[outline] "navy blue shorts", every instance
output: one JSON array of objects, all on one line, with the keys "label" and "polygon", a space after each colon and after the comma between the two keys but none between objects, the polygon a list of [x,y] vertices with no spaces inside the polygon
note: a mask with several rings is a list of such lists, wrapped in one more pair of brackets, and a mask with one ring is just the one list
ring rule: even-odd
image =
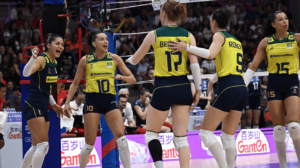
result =
[{"label": "navy blue shorts", "polygon": [[44,117],[46,122],[49,122],[49,111],[48,107],[49,103],[49,98],[48,96],[40,97],[33,97],[29,96],[26,100],[23,107],[23,113],[27,121],[31,119],[40,117]]},{"label": "navy blue shorts", "polygon": [[231,75],[227,76],[218,78],[218,85],[217,94],[218,96],[212,101],[211,106],[223,111],[228,112],[232,110],[243,111],[243,110],[247,103],[248,99],[248,92],[243,79],[241,76]]},{"label": "navy blue shorts", "polygon": [[248,99],[248,101],[245,108],[247,110],[260,110],[261,108],[261,101],[260,96],[249,96]]},{"label": "navy blue shorts", "polygon": [[170,77],[155,77],[154,87],[152,99],[150,103],[152,107],[156,109],[161,111],[165,111],[169,110],[171,106],[176,105],[186,105],[190,106],[193,102],[193,98],[191,90],[191,86],[187,76],[172,76]]},{"label": "navy blue shorts", "polygon": [[275,100],[280,100],[284,101],[287,98],[291,96],[298,96],[299,92],[299,86],[298,75],[296,74],[289,75],[277,74],[269,74],[267,88],[268,101]]},{"label": "navy blue shorts", "polygon": [[104,115],[109,112],[116,109],[119,109],[115,96],[115,95],[110,94],[92,93],[86,93],[86,97],[85,98],[86,102],[84,105],[84,114],[91,113],[95,113],[104,114]]},{"label": "navy blue shorts", "polygon": [[0,133],[0,140],[4,140],[3,136],[4,135]]}]

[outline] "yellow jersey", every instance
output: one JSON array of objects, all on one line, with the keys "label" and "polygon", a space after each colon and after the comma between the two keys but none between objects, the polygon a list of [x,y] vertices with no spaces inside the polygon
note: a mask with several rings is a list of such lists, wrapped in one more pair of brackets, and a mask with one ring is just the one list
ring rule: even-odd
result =
[{"label": "yellow jersey", "polygon": [[295,37],[294,33],[292,33],[288,32],[286,37],[282,40],[278,40],[274,35],[268,37],[268,43],[266,49],[267,57],[268,61],[268,65],[267,72],[268,70],[270,74],[286,74],[288,75],[293,74],[297,74],[299,69],[299,49],[297,41]]},{"label": "yellow jersey", "polygon": [[85,70],[86,82],[86,93],[94,93],[111,94],[115,95],[116,94],[115,83],[115,79],[110,77],[115,76],[116,70],[116,66],[109,52],[107,52],[104,58],[100,60],[97,59],[94,54],[88,54],[86,57],[87,61],[86,72]]},{"label": "yellow jersey", "polygon": [[225,41],[220,51],[216,57],[215,56],[215,61],[216,71],[218,75],[218,77],[222,77],[230,75],[236,75],[244,77],[243,76],[243,51],[241,42],[238,39],[227,32],[223,31],[218,32],[220,33],[224,36],[225,40]]},{"label": "yellow jersey", "polygon": [[172,53],[173,50],[167,48],[170,46],[168,46],[169,40],[177,41],[177,37],[181,39],[187,43],[188,44],[190,43],[189,36],[189,32],[186,30],[180,27],[176,26],[165,26],[154,30],[156,36],[156,40],[154,44],[153,45],[155,60],[155,69],[154,76],[160,77],[179,76],[190,74],[186,67],[187,61],[187,51],[183,51],[175,53]]}]

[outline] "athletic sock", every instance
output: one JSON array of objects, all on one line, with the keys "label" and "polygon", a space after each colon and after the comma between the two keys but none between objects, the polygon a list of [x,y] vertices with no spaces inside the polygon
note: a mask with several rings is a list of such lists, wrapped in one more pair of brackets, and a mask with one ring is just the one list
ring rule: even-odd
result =
[{"label": "athletic sock", "polygon": [[120,137],[120,138],[116,140],[118,146],[119,154],[121,161],[124,167],[125,168],[131,168],[131,162],[129,149],[128,144],[127,138],[124,136]]},{"label": "athletic sock", "polygon": [[21,167],[19,168],[31,168],[29,167],[33,164],[32,163],[33,156],[37,148],[37,146],[33,146],[33,144],[30,149],[27,151],[21,164]]},{"label": "athletic sock", "polygon": [[85,145],[82,149],[80,155],[80,168],[85,168],[88,162],[90,157],[90,153],[91,153],[94,147],[95,146],[88,145],[86,142]]}]

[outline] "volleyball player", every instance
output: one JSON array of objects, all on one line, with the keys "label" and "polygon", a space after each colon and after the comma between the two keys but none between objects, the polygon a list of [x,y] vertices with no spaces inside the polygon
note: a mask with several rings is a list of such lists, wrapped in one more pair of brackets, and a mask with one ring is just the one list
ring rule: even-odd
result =
[{"label": "volleyball player", "polygon": [[49,147],[48,139],[49,123],[50,125],[49,118],[48,106],[49,101],[55,111],[59,115],[63,114],[70,118],[70,113],[65,113],[61,107],[57,105],[51,94],[52,94],[56,84],[57,80],[57,74],[56,67],[57,63],[55,59],[59,57],[61,53],[64,49],[64,45],[62,37],[58,35],[50,35],[46,42],[47,52],[37,56],[38,51],[37,47],[32,50],[34,54],[24,68],[23,72],[23,76],[27,77],[31,75],[30,84],[30,91],[29,95],[25,101],[23,108],[23,113],[27,121],[27,124],[31,135],[32,145],[30,149],[26,153],[22,162],[21,168],[29,168],[32,163],[32,168],[41,168],[44,160],[45,155],[48,153]]},{"label": "volleyball player", "polygon": [[[189,52],[208,59],[215,59],[217,75],[217,77],[211,81],[216,82],[218,76],[218,87],[217,91],[218,95],[212,102],[205,115],[201,129],[199,134],[203,143],[210,150],[217,162],[220,168],[228,168],[226,167],[234,168],[236,159],[237,152],[235,138],[235,134],[239,124],[243,109],[245,106],[247,101],[248,95],[243,78],[243,49],[240,41],[226,31],[226,27],[229,21],[230,16],[230,12],[224,9],[213,11],[210,22],[211,28],[214,34],[212,43],[209,50],[192,46],[184,43],[181,39],[177,39],[181,42],[170,41],[170,48],[175,50],[174,52],[187,50]],[[222,148],[215,137],[214,132],[213,133],[222,120],[223,121],[221,139],[226,155],[226,160],[223,154]]]},{"label": "volleyball player", "polygon": [[[80,60],[76,75],[74,80],[70,87],[65,106],[66,111],[70,111],[69,103],[73,97],[79,83],[83,76],[85,75],[86,79],[86,102],[84,108],[85,146],[82,148],[80,156],[80,168],[85,168],[89,160],[90,154],[93,149],[97,134],[97,130],[100,120],[101,114],[104,114],[108,125],[116,140],[122,163],[125,168],[130,168],[131,166],[130,155],[127,140],[124,133],[124,126],[123,119],[115,98],[116,93],[115,84],[115,79],[122,80],[128,83],[133,84],[137,82],[130,70],[126,66],[122,59],[117,55],[108,52],[108,44],[109,46],[108,38],[105,33],[91,31],[87,36],[87,43],[94,51],[94,52],[85,56]],[[115,75],[117,66],[124,76],[119,74]]]},{"label": "volleyball player", "polygon": [[[299,110],[299,99],[298,95],[299,89],[299,82],[297,73],[299,69],[299,60],[300,34],[296,33],[287,32],[289,27],[289,21],[285,13],[280,11],[276,11],[271,15],[268,18],[264,28],[264,35],[266,36],[259,44],[256,55],[248,70],[245,72],[245,83],[248,85],[260,63],[266,55],[268,60],[268,68],[269,74],[267,87],[268,101],[268,105],[274,127],[273,135],[275,142],[277,153],[281,168],[287,168],[286,149],[285,138],[286,140],[286,132],[285,125],[286,127],[285,117],[288,124],[288,129],[290,136],[293,140],[293,142],[298,159],[300,162],[300,128],[299,119],[300,115]],[[300,164],[298,162],[298,167],[300,168]],[[285,115],[285,109],[286,111],[286,118]]]},{"label": "volleyball player", "polygon": [[[162,155],[162,149],[161,144],[158,138],[160,130],[168,115],[170,107],[172,112],[174,138],[173,139],[174,146],[179,153],[180,168],[188,168],[190,160],[190,150],[186,134],[189,118],[192,103],[198,104],[201,92],[201,77],[200,68],[197,57],[193,54],[189,54],[185,51],[181,52],[173,53],[168,47],[169,40],[176,40],[176,37],[180,37],[189,44],[195,46],[196,44],[195,39],[191,33],[184,29],[177,26],[177,23],[180,18],[184,19],[186,15],[186,10],[183,4],[175,1],[168,1],[161,6],[160,17],[163,27],[157,29],[149,33],[136,53],[126,61],[134,65],[138,63],[145,55],[149,50],[151,46],[153,46],[155,59],[154,87],[152,99],[149,106],[146,119],[147,129],[145,136],[146,143],[148,146],[156,168],[163,168]],[[190,83],[187,77],[188,72],[186,65],[189,56],[196,89],[196,95],[192,95]]]},{"label": "volleyball player", "polygon": [[[260,78],[258,76],[254,76],[251,80],[248,86],[248,101],[245,107],[246,121],[246,129],[251,129],[252,113],[253,115],[253,128],[259,128],[259,121],[261,110],[261,97],[260,99],[261,93],[261,88],[265,89],[267,88],[266,86],[261,84]],[[249,63],[248,66],[249,69],[251,63]]]}]

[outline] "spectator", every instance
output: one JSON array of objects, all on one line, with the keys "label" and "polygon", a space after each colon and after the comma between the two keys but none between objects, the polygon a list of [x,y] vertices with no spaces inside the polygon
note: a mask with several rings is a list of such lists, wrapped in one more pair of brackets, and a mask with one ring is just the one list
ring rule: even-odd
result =
[{"label": "spectator", "polygon": [[68,78],[74,78],[75,65],[75,61],[76,57],[74,52],[73,52],[68,44],[66,44],[64,50],[59,58],[57,67],[58,71],[58,74],[63,75],[68,75]]},{"label": "spectator", "polygon": [[210,26],[210,22],[208,18],[205,18],[203,24],[203,35],[206,40],[211,41],[213,33],[212,32]]},{"label": "spectator", "polygon": [[9,101],[7,101],[8,105],[7,103],[6,106],[8,108],[13,108],[17,111],[21,111],[21,96],[20,87],[19,89],[13,92],[10,96]]},{"label": "spectator", "polygon": [[[65,45],[66,44],[69,45],[71,50],[77,55],[79,51],[79,47],[78,34],[77,32],[76,32],[72,34],[72,38],[70,40],[66,41]],[[81,50],[83,49],[81,45],[80,48],[81,46]]]},{"label": "spectator", "polygon": [[140,12],[140,15],[137,16],[135,20],[137,21],[135,23],[137,28],[140,28],[141,26],[141,24],[143,20],[147,22],[147,25],[148,29],[152,30],[153,28],[152,20],[150,16],[147,15],[147,10],[146,8],[142,8]]},{"label": "spectator", "polygon": [[236,6],[240,6],[241,10],[242,10],[242,14],[245,15],[246,15],[247,12],[250,11],[251,6],[244,0],[239,0],[239,1]]},{"label": "spectator", "polygon": [[198,20],[196,15],[194,14],[193,9],[189,9],[188,12],[187,17],[185,21],[187,23],[197,22]]},{"label": "spectator", "polygon": [[17,44],[16,47],[17,51],[21,51],[20,52],[26,47],[31,45],[30,40],[26,40],[25,38],[25,34],[24,33],[20,33],[19,36],[19,38],[16,44]]},{"label": "spectator", "polygon": [[9,104],[9,99],[10,97],[13,93],[14,92],[13,89],[14,88],[13,81],[7,81],[6,97],[5,100],[6,98],[6,104]]},{"label": "spectator", "polygon": [[3,83],[6,87],[6,80],[3,79],[3,73],[4,72],[0,71],[0,83]]},{"label": "spectator", "polygon": [[[140,91],[140,98],[135,102],[133,107],[134,111],[134,114],[136,118],[136,124],[137,126],[142,128],[146,130],[146,121],[147,111],[149,107],[150,101],[149,96],[150,98],[150,94],[148,90],[144,89]],[[161,131],[162,132],[170,132],[171,130],[171,129],[165,126],[162,126]]]},{"label": "spectator", "polygon": [[19,11],[17,15],[18,16],[16,21],[17,25],[17,26],[19,29],[23,27],[22,26],[24,21],[24,16],[22,11]]},{"label": "spectator", "polygon": [[34,46],[43,46],[42,42],[41,41],[40,34],[36,32],[34,32],[32,38],[32,42],[30,43]]},{"label": "spectator", "polygon": [[[151,81],[153,82],[143,84],[143,88],[147,89],[150,93],[153,93],[154,81]],[[153,68],[149,68],[147,72],[148,81],[149,80],[154,80],[154,69]]]},{"label": "spectator", "polygon": [[30,41],[32,37],[32,30],[30,29],[30,25],[28,21],[26,19],[23,23],[23,25],[22,29],[19,30],[19,33],[24,34],[24,40],[26,41]]},{"label": "spectator", "polygon": [[11,10],[9,18],[8,17],[7,21],[14,21],[18,19],[18,13],[21,13],[23,9],[23,5],[20,3],[19,2],[16,6],[16,8],[14,8]]},{"label": "spectator", "polygon": [[147,69],[149,65],[149,63],[146,63],[146,61],[145,57],[143,57],[137,66],[137,76],[138,74],[137,79],[137,81],[141,81],[145,79],[144,78],[147,72]]},{"label": "spectator", "polygon": [[34,14],[35,12],[33,7],[31,3],[32,3],[31,0],[25,0],[25,1],[24,5],[25,4],[23,8],[23,14],[26,20],[29,20],[27,21],[31,22],[34,16]]},{"label": "spectator", "polygon": [[12,22],[9,29],[10,34],[10,38],[12,39],[16,39],[18,34],[18,30],[17,23],[16,22]]},{"label": "spectator", "polygon": [[[70,102],[70,107],[75,107],[77,108],[76,112],[74,109],[71,109],[73,118],[74,118],[73,128],[70,132],[66,132],[68,133],[77,134],[78,137],[84,137],[84,121],[83,116],[84,100],[85,96],[83,92],[79,91],[77,91],[74,96],[74,100]],[[62,107],[64,108],[64,104]]]},{"label": "spectator", "polygon": [[264,18],[266,18],[275,12],[274,11],[272,4],[267,4],[265,7],[265,11],[263,15],[261,16]]},{"label": "spectator", "polygon": [[3,35],[3,44],[5,48],[5,51],[7,51],[7,53],[11,53],[14,49],[14,45],[11,43],[10,38],[10,33],[9,32],[5,32]]},{"label": "spectator", "polygon": [[36,7],[36,11],[42,11],[43,9],[44,4],[43,0],[39,0],[38,3],[38,7]]},{"label": "spectator", "polygon": [[214,60],[210,59],[205,59],[202,63],[201,67],[204,68],[206,68],[207,69],[209,74],[213,74],[216,73],[215,62]]},{"label": "spectator", "polygon": [[63,104],[66,99],[67,95],[66,91],[64,90],[65,88],[65,84],[61,83],[57,83],[57,104],[60,106]]},{"label": "spectator", "polygon": [[255,18],[259,18],[259,19],[261,18],[261,14],[258,10],[258,5],[255,1],[252,5],[252,11],[247,12],[246,17],[245,17],[247,21],[247,24],[252,24]]},{"label": "spectator", "polygon": [[2,75],[4,75],[4,79],[7,80],[6,77],[6,75],[10,66],[8,54],[4,54],[2,57],[2,65],[1,63],[2,67],[1,65],[2,71],[3,72],[5,73]]},{"label": "spectator", "polygon": [[0,64],[2,64],[2,60],[4,55],[7,54],[6,51],[5,47],[2,43],[0,46]]},{"label": "spectator", "polygon": [[39,10],[37,11],[36,12],[36,17],[32,20],[31,25],[32,28],[35,29],[36,29],[39,24],[39,23],[42,18],[42,12],[43,11]]},{"label": "spectator", "polygon": [[250,26],[250,29],[254,31],[256,34],[256,32],[260,34],[262,34],[262,25],[260,23],[260,19],[259,18],[255,18],[254,24]]},{"label": "spectator", "polygon": [[[197,39],[197,45],[196,43],[197,47],[207,48],[208,50],[209,44],[208,46],[208,41],[204,38],[203,37],[203,33],[202,32],[198,32]],[[200,56],[199,58],[201,58]]]},{"label": "spectator", "polygon": [[238,5],[235,9],[235,11],[233,15],[230,19],[230,23],[231,27],[236,26],[234,25],[238,24],[238,18],[243,17],[244,17],[241,12],[241,9]]},{"label": "spectator", "polygon": [[235,8],[236,8],[234,4],[233,6],[233,0],[227,0],[227,5],[224,7],[228,10],[233,14],[235,12]]},{"label": "spectator", "polygon": [[282,3],[281,5],[281,0],[274,0],[273,3],[273,7],[274,11],[277,11],[281,9]]},{"label": "spectator", "polygon": [[119,99],[119,107],[122,114],[124,125],[125,126],[129,126],[133,127],[137,126],[135,125],[135,121],[133,119],[133,112],[131,107],[129,106],[127,106],[127,100],[128,100],[127,96],[123,94],[119,94],[118,101]]}]

